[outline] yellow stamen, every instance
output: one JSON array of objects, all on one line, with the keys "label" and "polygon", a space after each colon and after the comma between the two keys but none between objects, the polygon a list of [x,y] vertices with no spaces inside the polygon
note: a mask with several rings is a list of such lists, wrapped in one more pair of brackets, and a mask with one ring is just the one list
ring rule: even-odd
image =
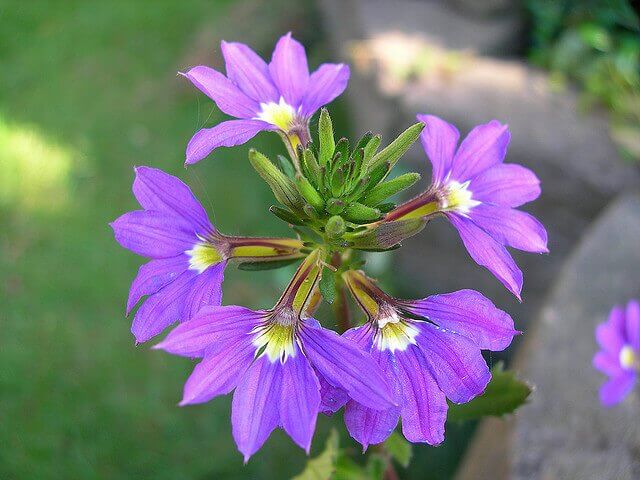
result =
[{"label": "yellow stamen", "polygon": [[619,361],[622,368],[627,369],[637,369],[640,367],[636,353],[633,348],[629,345],[625,345],[620,351],[619,356]]}]

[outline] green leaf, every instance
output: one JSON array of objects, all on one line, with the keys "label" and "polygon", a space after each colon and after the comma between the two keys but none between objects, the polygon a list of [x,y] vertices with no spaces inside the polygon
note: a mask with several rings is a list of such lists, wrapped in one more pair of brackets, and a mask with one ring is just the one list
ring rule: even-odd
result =
[{"label": "green leaf", "polygon": [[386,459],[382,456],[372,452],[369,456],[366,466],[367,476],[366,478],[370,480],[383,480],[384,474],[387,467],[387,463]]},{"label": "green leaf", "polygon": [[401,435],[398,432],[394,431],[387,439],[384,443],[384,448],[402,467],[407,468],[412,458],[412,445]]},{"label": "green leaf", "polygon": [[303,472],[293,478],[292,480],[331,480],[336,467],[336,463],[338,455],[339,439],[336,429],[332,429],[325,445],[325,449],[320,455],[309,460]]},{"label": "green leaf", "polygon": [[425,126],[421,121],[408,128],[403,132],[392,142],[386,147],[375,155],[371,160],[369,165],[371,170],[382,164],[387,162],[392,166],[402,157],[418,138]]},{"label": "green leaf", "polygon": [[334,272],[329,269],[330,268],[325,268],[322,275],[319,285],[320,292],[327,303],[332,304],[335,298],[335,279]]},{"label": "green leaf", "polygon": [[369,206],[354,202],[348,206],[345,210],[344,215],[346,219],[355,223],[368,223],[376,220],[380,218],[381,214],[380,210]]},{"label": "green leaf", "polygon": [[305,225],[305,220],[301,219],[296,215],[292,212],[284,208],[274,205],[272,205],[268,210],[282,220],[292,225],[296,225],[301,226]]},{"label": "green leaf", "polygon": [[346,455],[344,451],[339,455],[336,465],[335,475],[331,480],[369,480],[368,476],[363,466],[360,465]]},{"label": "green leaf", "polygon": [[318,212],[322,212],[324,208],[324,201],[322,197],[313,186],[309,180],[305,177],[297,173],[296,178],[296,184],[300,193],[308,203],[314,207]]},{"label": "green leaf", "polygon": [[398,193],[410,187],[420,179],[420,174],[416,173],[407,173],[379,184],[369,191],[362,203],[371,206],[375,206],[389,197]]},{"label": "green leaf", "polygon": [[492,370],[492,378],[484,393],[480,396],[465,404],[451,404],[448,413],[448,419],[458,421],[476,419],[486,416],[502,416],[506,414],[512,413],[519,407],[525,403],[531,392],[531,387],[526,383],[518,379],[513,371],[505,371],[503,368],[503,362],[498,362]]},{"label": "green leaf", "polygon": [[238,264],[238,269],[246,271],[257,271],[270,270],[282,268],[300,260],[300,258],[293,258],[291,259],[268,261],[242,262]]}]

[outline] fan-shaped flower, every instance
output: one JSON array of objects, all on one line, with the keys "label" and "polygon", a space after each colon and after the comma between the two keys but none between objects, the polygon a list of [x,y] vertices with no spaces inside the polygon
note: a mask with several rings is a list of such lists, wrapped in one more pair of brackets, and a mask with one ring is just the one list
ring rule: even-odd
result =
[{"label": "fan-shaped flower", "polygon": [[[512,319],[507,313],[496,308],[487,298],[470,289],[416,300],[398,300],[387,295],[360,271],[351,270],[342,275],[355,299],[368,316],[368,324],[348,330],[343,336],[369,352],[382,369],[393,388],[397,406],[377,411],[353,398],[347,401],[344,416],[346,425],[351,435],[366,449],[368,445],[383,442],[391,433],[402,416],[402,432],[410,442],[424,442],[435,446],[444,440],[444,426],[447,414],[447,398],[455,403],[465,403],[483,392],[491,377],[488,367],[481,354],[482,349],[498,351],[507,347],[518,332],[514,329]],[[325,406],[325,410],[336,410],[342,405],[334,400],[332,409]],[[332,396],[337,397],[335,390],[327,390]]]},{"label": "fan-shaped flower", "polygon": [[386,222],[441,214],[447,217],[458,231],[467,250],[475,261],[490,270],[519,300],[524,277],[505,246],[529,252],[547,253],[547,232],[540,222],[529,214],[514,208],[536,199],[540,194],[539,180],[533,172],[519,165],[503,163],[510,137],[507,126],[495,120],[474,128],[457,148],[459,133],[454,126],[437,117],[429,115],[418,115],[418,119],[427,125],[421,135],[422,144],[433,167],[432,183],[427,191],[389,213],[385,219]]},{"label": "fan-shaped flower", "polygon": [[152,260],[141,267],[131,286],[127,303],[127,316],[143,296],[147,297],[135,314],[131,329],[138,343],[145,342],[161,332],[173,322],[190,320],[202,306],[221,304],[224,269],[230,258],[265,261],[295,258],[301,255],[302,241],[295,239],[227,237],[219,233],[211,223],[204,209],[194,196],[188,186],[179,179],[160,170],[148,167],[136,167],[133,193],[143,209],[125,213],[111,224],[116,239],[123,247]]},{"label": "fan-shaped flower", "polygon": [[202,66],[193,67],[183,74],[199,89],[214,101],[220,110],[237,119],[223,122],[211,128],[203,128],[192,137],[186,149],[186,164],[193,164],[204,158],[216,148],[222,146],[228,147],[245,143],[261,131],[268,130],[279,132],[293,154],[298,144],[306,145],[310,139],[308,129],[310,117],[321,107],[329,103],[343,92],[349,79],[349,67],[343,64],[323,64],[313,73],[309,74],[306,54],[303,46],[288,33],[278,40],[269,65],[245,44],[222,42],[221,47],[226,65],[226,76],[210,67]]},{"label": "fan-shaped flower", "polygon": [[634,386],[640,369],[640,303],[636,300],[630,300],[625,307],[617,306],[612,309],[607,320],[596,328],[596,339],[602,350],[595,354],[592,366],[608,376],[609,380],[600,388],[600,401],[604,406],[609,407],[621,402]]}]

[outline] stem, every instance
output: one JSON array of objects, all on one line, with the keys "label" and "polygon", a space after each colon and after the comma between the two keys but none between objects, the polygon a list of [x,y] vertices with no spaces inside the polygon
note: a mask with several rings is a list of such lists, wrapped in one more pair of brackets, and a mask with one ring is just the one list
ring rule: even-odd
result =
[{"label": "stem", "polygon": [[[339,333],[342,333],[351,328],[351,317],[347,299],[346,289],[344,283],[339,275],[337,275],[335,286],[336,295],[332,307],[338,325]],[[334,252],[330,263],[339,270],[342,264],[342,258],[339,252]]]}]

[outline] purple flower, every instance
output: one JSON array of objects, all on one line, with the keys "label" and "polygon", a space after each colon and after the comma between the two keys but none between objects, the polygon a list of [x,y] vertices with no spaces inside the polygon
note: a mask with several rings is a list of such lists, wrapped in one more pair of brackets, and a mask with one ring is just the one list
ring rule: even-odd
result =
[{"label": "purple flower", "polygon": [[[444,426],[447,414],[447,398],[454,403],[465,403],[483,392],[492,376],[481,354],[482,349],[497,351],[505,349],[516,334],[511,317],[505,312],[498,309],[486,298],[477,292],[468,289],[418,300],[398,300],[387,295],[361,272],[349,271],[342,275],[352,294],[368,316],[368,324],[347,331],[344,335],[370,353],[382,369],[393,388],[397,406],[382,410],[375,410],[355,399],[347,400],[344,417],[348,432],[366,449],[368,445],[383,442],[395,428],[401,416],[403,434],[410,442],[424,442],[435,446],[444,440]],[[332,410],[339,408],[341,402],[334,402]]]},{"label": "purple flower", "polygon": [[640,303],[636,300],[630,300],[625,308],[617,306],[612,309],[606,322],[599,324],[596,329],[596,339],[601,349],[593,358],[593,366],[600,371],[608,376],[609,380],[600,388],[600,400],[603,406],[609,407],[621,402],[634,386],[640,366]]},{"label": "purple flower", "polygon": [[225,236],[219,233],[210,222],[204,209],[194,196],[188,186],[178,179],[157,169],[146,167],[136,167],[133,193],[143,209],[125,213],[111,224],[117,241],[124,247],[140,255],[151,258],[149,262],[141,266],[131,286],[126,310],[127,316],[143,296],[147,297],[135,314],[131,330],[138,343],[143,343],[161,332],[173,322],[190,320],[201,307],[209,305],[220,305],[222,293],[221,286],[227,261],[231,258],[245,258],[257,260],[281,259],[299,256],[302,243],[296,239],[242,238]]},{"label": "purple flower", "polygon": [[318,256],[312,253],[303,263],[276,306],[270,310],[255,311],[238,306],[206,307],[192,320],[178,326],[156,347],[176,355],[202,358],[185,384],[181,405],[201,403],[234,390],[231,419],[234,439],[246,462],[263,444],[276,427],[282,427],[297,445],[309,452],[321,400],[321,384],[344,390],[352,398],[372,409],[384,409],[394,404],[392,396],[384,377],[372,358],[354,344],[333,332],[323,328],[313,319],[301,319],[301,313],[319,277]]},{"label": "purple flower", "polygon": [[201,129],[191,139],[186,150],[186,164],[193,164],[204,158],[216,148],[222,146],[228,147],[245,143],[261,131],[270,130],[279,132],[288,143],[293,153],[298,143],[306,144],[309,140],[308,126],[310,117],[322,106],[329,103],[343,92],[349,79],[349,67],[343,64],[323,64],[313,73],[309,74],[305,48],[288,33],[277,42],[269,65],[245,44],[221,42],[221,47],[226,65],[226,76],[206,66],[195,66],[183,74],[199,89],[214,101],[221,111],[238,119],[223,122],[212,128]]},{"label": "purple flower", "polygon": [[441,214],[447,217],[458,231],[467,250],[475,262],[491,271],[519,300],[523,281],[522,273],[505,247],[510,247],[528,252],[547,253],[547,233],[542,224],[532,216],[515,208],[535,199],[540,195],[539,181],[533,172],[519,165],[503,163],[510,137],[507,126],[495,120],[474,128],[457,148],[459,133],[454,126],[437,117],[429,115],[418,115],[418,119],[427,125],[421,135],[422,144],[433,166],[432,184],[427,191],[388,214],[385,221],[413,218]]}]

